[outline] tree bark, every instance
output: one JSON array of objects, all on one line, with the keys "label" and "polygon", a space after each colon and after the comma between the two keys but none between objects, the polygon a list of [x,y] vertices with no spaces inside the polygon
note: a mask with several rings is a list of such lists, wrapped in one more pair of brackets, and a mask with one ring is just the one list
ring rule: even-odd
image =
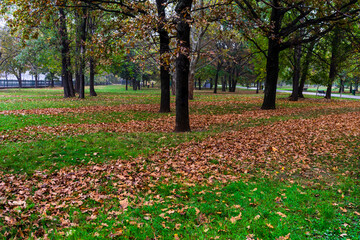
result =
[{"label": "tree bark", "polygon": [[20,88],[24,87],[22,85],[22,74],[21,70],[19,70],[19,74],[17,75],[16,76],[19,84],[19,88]]},{"label": "tree bark", "polygon": [[[90,73],[89,80],[90,96],[97,96],[97,94],[95,90],[95,82],[96,66],[96,62],[93,56],[90,55],[89,60],[89,71]],[[95,34],[96,27],[95,22],[95,17],[93,16],[89,17],[88,16],[88,21],[90,36],[89,41],[91,42],[92,39]]]},{"label": "tree bark", "polygon": [[38,75],[36,72],[34,78],[35,76],[35,88],[36,88],[40,87],[38,85]]},{"label": "tree bark", "polygon": [[277,40],[269,39],[269,43],[268,56],[266,68],[267,73],[266,76],[265,83],[264,100],[261,109],[267,110],[270,109],[275,109],[276,107],[276,93],[278,77],[279,69],[279,54],[280,52],[279,45],[277,42]]},{"label": "tree bark", "polygon": [[75,11],[76,28],[75,41],[75,92],[78,93],[80,92],[80,87],[81,71],[80,67],[81,63],[81,25],[82,20],[77,11]]},{"label": "tree bark", "polygon": [[336,77],[337,72],[337,68],[338,48],[340,46],[338,46],[340,42],[339,29],[338,27],[335,27],[331,46],[332,50],[332,54],[331,58],[329,76],[329,83],[327,89],[325,98],[327,99],[331,99],[331,91],[332,85]]},{"label": "tree bark", "polygon": [[80,71],[80,75],[79,94],[79,98],[84,99],[85,97],[85,61],[86,55],[85,57],[86,52],[86,48],[85,46],[86,40],[86,36],[87,18],[88,18],[87,13],[88,15],[87,10],[84,6],[82,10],[82,15],[80,31],[81,45],[80,50],[81,54]]},{"label": "tree bark", "polygon": [[219,74],[221,67],[221,62],[219,61],[217,65],[216,75],[215,78],[214,91],[215,95],[217,92],[218,82]]},{"label": "tree bark", "polygon": [[299,91],[299,87],[301,68],[301,61],[302,51],[302,47],[303,46],[299,45],[294,48],[294,63],[293,82],[293,90],[290,99],[290,101],[298,101],[299,96],[298,95]]},{"label": "tree bark", "polygon": [[166,20],[165,4],[167,3],[167,0],[156,0],[159,22],[157,32],[158,30],[160,41],[160,73],[161,91],[161,95],[160,108],[159,112],[164,113],[171,111],[170,106],[170,62],[169,58],[170,48],[169,44],[170,44],[169,32],[165,29],[164,24]]},{"label": "tree bark", "polygon": [[95,64],[94,60],[92,56],[90,56],[89,61],[89,63],[90,67],[89,65],[90,70],[89,68],[90,74],[90,80],[89,78],[90,82],[89,82],[90,84],[90,96],[97,96],[97,93],[96,93],[94,85],[95,85]]},{"label": "tree bark", "polygon": [[133,79],[132,84],[133,86],[133,90],[136,91],[137,89],[137,85],[138,87],[136,79]]},{"label": "tree bark", "polygon": [[59,8],[59,12],[60,18],[59,17],[60,24],[59,29],[59,33],[61,40],[61,47],[62,71],[61,78],[62,76],[62,81],[64,89],[64,98],[73,97],[74,93],[72,83],[70,82],[69,75],[69,69],[71,65],[69,65],[70,53],[68,37],[66,23],[66,17],[65,12],[63,8]]},{"label": "tree bark", "polygon": [[175,132],[183,132],[190,131],[189,115],[188,94],[188,83],[190,60],[189,62],[190,40],[190,27],[189,22],[191,19],[190,13],[192,5],[192,0],[179,0],[177,4],[175,9],[177,16],[177,43],[179,47],[179,51],[178,55],[176,59],[176,80],[177,84],[176,89],[176,119]]},{"label": "tree bark", "polygon": [[313,51],[316,41],[312,41],[314,42],[311,42],[306,55],[304,64],[302,69],[302,73],[299,86],[298,95],[299,98],[304,98],[303,91],[307,77],[309,72],[309,68],[312,56],[313,56]]},{"label": "tree bark", "polygon": [[222,78],[222,91],[225,92],[226,92],[226,79],[224,75]]},{"label": "tree bark", "polygon": [[273,4],[270,20],[273,24],[273,28],[270,34],[271,34],[268,38],[268,49],[266,69],[265,89],[264,96],[264,100],[261,109],[267,110],[276,108],[276,93],[277,85],[279,70],[279,55],[281,50],[280,47],[280,42],[279,31],[280,31],[283,14],[278,0],[272,0],[272,6]]},{"label": "tree bark", "polygon": [[199,90],[201,90],[201,77],[198,78]]}]

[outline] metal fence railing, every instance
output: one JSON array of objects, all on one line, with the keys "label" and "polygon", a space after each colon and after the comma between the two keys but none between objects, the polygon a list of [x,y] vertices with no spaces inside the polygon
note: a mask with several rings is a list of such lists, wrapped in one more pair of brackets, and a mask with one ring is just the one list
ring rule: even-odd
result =
[{"label": "metal fence railing", "polygon": [[[0,80],[0,88],[20,88],[20,85],[18,81],[19,80],[1,79]],[[21,83],[22,86],[21,87],[26,88],[35,88],[36,86],[36,84],[34,80],[22,80]],[[37,87],[47,87],[51,86],[51,81],[43,80],[38,80]],[[55,81],[54,84],[54,86],[61,86],[61,82],[57,81]]]}]

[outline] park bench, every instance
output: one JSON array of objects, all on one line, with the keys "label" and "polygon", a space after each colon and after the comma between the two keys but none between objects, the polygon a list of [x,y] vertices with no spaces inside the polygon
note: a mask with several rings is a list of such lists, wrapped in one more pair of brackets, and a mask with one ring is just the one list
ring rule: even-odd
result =
[{"label": "park bench", "polygon": [[324,90],[318,90],[316,95],[319,96],[317,95],[321,96],[325,96],[325,94],[326,94]]}]

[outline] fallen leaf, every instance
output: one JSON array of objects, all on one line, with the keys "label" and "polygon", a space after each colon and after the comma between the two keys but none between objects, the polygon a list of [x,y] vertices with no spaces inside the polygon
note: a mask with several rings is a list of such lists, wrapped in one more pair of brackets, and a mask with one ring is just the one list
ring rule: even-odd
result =
[{"label": "fallen leaf", "polygon": [[278,238],[275,239],[278,240],[286,240],[290,239],[290,233],[285,236],[281,236]]},{"label": "fallen leaf", "polygon": [[280,212],[277,212],[275,213],[284,218],[288,217],[286,215]]},{"label": "fallen leaf", "polygon": [[266,226],[267,226],[272,229],[274,228],[271,224],[267,223],[266,222]]},{"label": "fallen leaf", "polygon": [[240,214],[238,216],[232,217],[230,218],[230,222],[234,224],[235,222],[236,224],[236,221],[240,220],[242,216],[242,215],[241,211]]},{"label": "fallen leaf", "polygon": [[344,208],[340,207],[340,210],[345,213],[347,213],[348,212],[346,208]]}]

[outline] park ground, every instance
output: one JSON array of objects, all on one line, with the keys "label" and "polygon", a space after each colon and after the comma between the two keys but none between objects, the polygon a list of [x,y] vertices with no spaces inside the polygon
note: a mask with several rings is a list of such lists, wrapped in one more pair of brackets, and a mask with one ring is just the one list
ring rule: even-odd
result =
[{"label": "park ground", "polygon": [[[0,90],[0,235],[2,239],[198,239],[360,239],[360,100],[326,100],[314,97],[294,102],[287,101],[288,94],[279,94],[276,110],[266,111],[260,110],[262,96],[242,89],[235,93],[220,93],[215,95],[207,91],[197,91],[195,100],[190,102],[191,133],[174,133],[175,112],[164,114],[158,113],[160,92],[155,89],[146,89],[139,91],[126,90],[121,86],[106,86],[97,88],[98,97],[89,97],[85,100],[63,99],[61,89],[46,89]],[[171,107],[174,111],[174,97]]]}]

